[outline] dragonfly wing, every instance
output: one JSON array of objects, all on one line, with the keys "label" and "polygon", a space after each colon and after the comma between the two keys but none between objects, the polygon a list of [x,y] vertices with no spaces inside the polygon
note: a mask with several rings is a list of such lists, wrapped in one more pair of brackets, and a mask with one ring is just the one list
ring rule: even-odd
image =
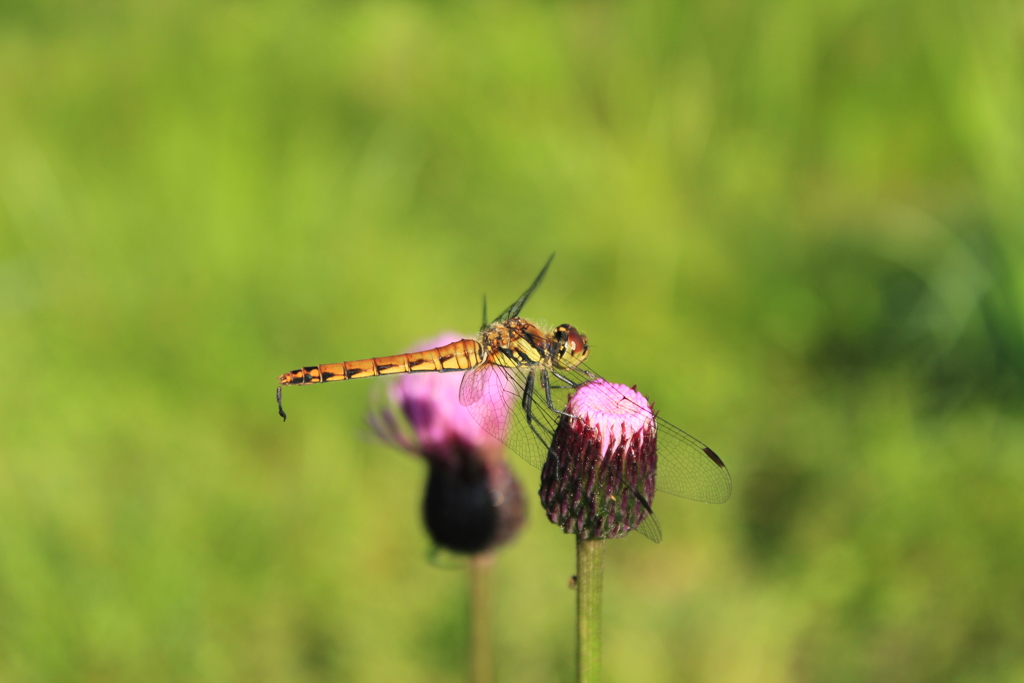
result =
[{"label": "dragonfly wing", "polygon": [[459,396],[460,403],[466,407],[476,422],[485,430],[499,440],[507,441],[512,419],[511,412],[519,397],[519,387],[513,380],[506,368],[485,364],[465,373],[460,387]]},{"label": "dragonfly wing", "polygon": [[547,261],[538,275],[528,289],[512,304],[499,315],[493,322],[505,321],[518,316],[525,304],[542,281],[550,264],[556,254],[552,254]]},{"label": "dragonfly wing", "polygon": [[[484,429],[504,442],[507,446],[532,465],[539,468],[543,466],[560,415],[550,410],[547,398],[549,392],[545,385],[544,370],[531,367],[509,368],[492,365],[485,365],[465,373],[460,392],[460,401]],[[553,405],[560,411],[565,404],[565,392],[555,388],[550,391]]]},{"label": "dragonfly wing", "polygon": [[473,406],[483,398],[489,383],[489,377],[488,373],[494,369],[494,366],[484,364],[465,372],[460,386],[459,397],[460,402],[463,406],[468,407]]},{"label": "dragonfly wing", "polygon": [[662,530],[658,520],[652,510],[644,519],[636,529],[636,530],[655,543],[660,543],[662,539]]},{"label": "dragonfly wing", "polygon": [[[717,454],[698,440],[663,419],[656,417],[658,463],[657,474],[657,490],[673,495],[707,503],[723,503],[731,497],[732,484],[729,472]],[[598,378],[597,374],[580,364],[577,368],[570,370],[554,370],[552,383],[559,382],[564,385],[579,385]],[[611,398],[621,403],[633,403],[632,399],[621,394],[613,383],[604,385]],[[638,405],[636,410],[642,410],[643,406]]]},{"label": "dragonfly wing", "polygon": [[[578,387],[599,377],[582,364],[574,369],[510,368],[486,365],[468,372],[463,381],[460,399],[481,426],[534,466],[542,467],[568,397]],[[722,503],[731,497],[732,485],[730,474],[721,459],[708,446],[659,417],[655,417],[658,453],[657,490],[701,502]],[[633,403],[632,399],[620,393],[612,383],[604,386],[611,399],[623,403]],[[646,526],[641,525],[640,531],[654,540],[656,519]]]},{"label": "dragonfly wing", "polygon": [[714,503],[724,503],[730,498],[732,490],[731,477],[725,465],[716,453],[695,438],[659,417],[657,421],[658,466],[657,473],[657,490],[701,502]]}]

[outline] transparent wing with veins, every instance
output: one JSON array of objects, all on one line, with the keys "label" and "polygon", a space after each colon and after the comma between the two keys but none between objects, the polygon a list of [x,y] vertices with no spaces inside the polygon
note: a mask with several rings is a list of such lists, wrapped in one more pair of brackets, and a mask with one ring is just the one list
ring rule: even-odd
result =
[{"label": "transparent wing with veins", "polygon": [[[549,266],[554,258],[555,254],[553,252],[529,288],[514,302],[507,308],[496,318],[491,322],[502,322],[518,316],[524,306],[543,279]],[[487,327],[486,316],[486,301],[484,314],[485,322],[484,327]]]},{"label": "transparent wing with veins", "polygon": [[[535,467],[543,467],[556,428],[565,408],[569,394],[577,387],[599,377],[582,364],[571,370],[538,366],[509,368],[486,364],[465,374],[460,392],[460,399],[480,425]],[[657,490],[701,502],[723,503],[731,496],[731,477],[723,462],[709,447],[656,415],[655,420],[658,453]],[[631,401],[609,384],[605,388],[611,400],[626,402]]]},{"label": "transparent wing with veins", "polygon": [[480,367],[469,371],[464,376],[460,391],[460,401],[483,428],[505,444],[537,469],[543,467],[560,415],[556,412],[563,409],[567,399],[566,391],[551,388],[553,410],[548,407],[544,386],[553,384],[545,379],[546,371],[528,367],[510,368],[487,364]]}]

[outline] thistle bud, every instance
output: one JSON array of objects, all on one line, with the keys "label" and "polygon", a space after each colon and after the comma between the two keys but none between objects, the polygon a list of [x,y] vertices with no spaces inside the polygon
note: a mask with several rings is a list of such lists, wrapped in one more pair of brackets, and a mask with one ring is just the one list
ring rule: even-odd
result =
[{"label": "thistle bud", "polygon": [[[480,427],[459,400],[459,390],[463,373],[430,373],[403,374],[389,389],[387,407],[370,416],[370,424],[383,439],[409,452],[423,457],[430,468],[423,508],[425,524],[432,538],[438,545],[457,552],[479,553],[511,540],[522,525],[524,510],[521,490],[505,459],[503,444]],[[448,332],[420,348],[433,348],[461,339]]]},{"label": "thistle bud", "polygon": [[634,389],[597,379],[578,388],[570,398],[556,430],[546,462],[542,470],[540,496],[550,520],[568,533],[576,533],[580,539],[604,539],[620,537],[639,526],[648,517],[655,492],[657,458],[654,414],[647,399]]}]

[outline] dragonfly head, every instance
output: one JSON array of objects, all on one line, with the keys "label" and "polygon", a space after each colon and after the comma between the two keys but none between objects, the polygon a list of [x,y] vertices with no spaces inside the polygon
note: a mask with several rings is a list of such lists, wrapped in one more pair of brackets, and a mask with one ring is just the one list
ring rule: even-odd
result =
[{"label": "dragonfly head", "polygon": [[554,337],[557,343],[556,356],[560,366],[572,368],[587,359],[589,353],[586,336],[577,330],[573,325],[563,324],[554,329]]}]

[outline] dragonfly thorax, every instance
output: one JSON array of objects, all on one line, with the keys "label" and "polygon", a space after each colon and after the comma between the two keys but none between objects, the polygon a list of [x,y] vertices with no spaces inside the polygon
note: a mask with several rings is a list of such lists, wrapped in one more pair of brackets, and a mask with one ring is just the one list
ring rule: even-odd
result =
[{"label": "dragonfly thorax", "polygon": [[503,367],[519,367],[538,366],[574,368],[586,358],[589,352],[585,336],[571,325],[561,325],[549,334],[530,321],[520,318],[512,318],[506,321],[494,323],[483,330],[480,340],[486,362]]}]

